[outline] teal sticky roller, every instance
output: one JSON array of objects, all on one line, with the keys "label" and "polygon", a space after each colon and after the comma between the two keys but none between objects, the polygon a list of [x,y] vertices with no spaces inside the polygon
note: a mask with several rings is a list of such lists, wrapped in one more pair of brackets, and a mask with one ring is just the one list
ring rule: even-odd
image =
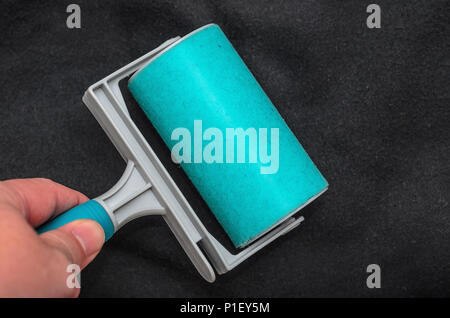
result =
[{"label": "teal sticky roller", "polygon": [[[57,217],[41,227],[38,232],[48,231],[76,219],[85,218],[95,219],[104,227],[107,239],[122,226],[134,218],[145,215],[162,215],[200,274],[211,283],[215,280],[215,273],[224,274],[277,238],[299,225],[304,219],[297,212],[325,191],[328,184],[219,27],[214,24],[209,24],[183,37],[174,38],[91,86],[82,98],[128,164],[123,176],[110,191]],[[241,249],[233,255],[206,229],[130,117],[118,83],[130,75],[129,90],[172,152],[173,159],[179,163],[236,247]]]}]

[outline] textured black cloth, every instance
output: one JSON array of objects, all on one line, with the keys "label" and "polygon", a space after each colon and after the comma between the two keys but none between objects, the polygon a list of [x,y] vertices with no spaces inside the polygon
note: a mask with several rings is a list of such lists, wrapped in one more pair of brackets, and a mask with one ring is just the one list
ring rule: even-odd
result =
[{"label": "textured black cloth", "polygon": [[[450,296],[450,174],[449,170],[450,72],[450,1],[377,1],[382,10],[381,29],[367,29],[366,24],[368,1],[133,1],[76,1],[81,7],[81,29],[68,30],[66,7],[70,1],[2,1],[0,8],[1,44],[0,178],[47,177],[95,197],[109,189],[122,174],[125,164],[81,99],[88,86],[149,51],[171,37],[184,34],[212,21],[220,25],[330,184],[329,191],[304,210],[306,222],[212,284],[202,280],[161,218],[147,217],[133,221],[118,232],[106,245],[98,257],[82,274],[82,296],[206,296],[288,296]],[[204,204],[181,171],[167,159],[169,152],[158,138],[148,137],[196,210],[205,210]],[[382,272],[382,289],[367,289],[366,284],[366,266],[373,263],[380,264]],[[131,114],[149,137],[154,131],[143,114],[137,108]],[[131,105],[136,103],[124,92]]]}]

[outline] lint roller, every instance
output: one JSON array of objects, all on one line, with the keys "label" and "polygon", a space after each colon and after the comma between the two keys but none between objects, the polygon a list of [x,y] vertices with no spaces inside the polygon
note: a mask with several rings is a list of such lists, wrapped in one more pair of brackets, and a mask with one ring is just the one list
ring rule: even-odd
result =
[{"label": "lint roller", "polygon": [[[74,208],[38,228],[40,233],[53,229],[76,219],[92,218],[101,224],[108,239],[123,225],[134,218],[145,215],[162,215],[200,274],[211,283],[216,279],[214,269],[220,274],[227,272],[272,241],[300,224],[304,220],[297,212],[325,191],[328,184],[219,27],[211,23],[181,38],[176,37],[91,86],[82,98],[127,163],[123,176],[114,187],[103,195]],[[236,247],[241,248],[237,254],[232,254],[208,232],[130,117],[118,83],[131,75],[128,86],[134,97],[205,201]]]}]

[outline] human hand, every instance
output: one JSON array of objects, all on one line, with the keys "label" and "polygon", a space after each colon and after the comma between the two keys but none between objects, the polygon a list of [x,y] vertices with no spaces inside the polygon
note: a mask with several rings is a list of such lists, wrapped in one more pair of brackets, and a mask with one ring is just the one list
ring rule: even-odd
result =
[{"label": "human hand", "polygon": [[82,270],[93,260],[100,250],[104,242],[105,236],[102,227],[93,220],[78,220],[65,225],[57,229],[38,235],[34,229],[48,220],[48,219],[88,200],[87,196],[47,179],[19,179],[0,181],[0,297],[78,297],[80,288],[70,288],[66,282],[69,274],[66,270],[69,264],[78,264]]}]

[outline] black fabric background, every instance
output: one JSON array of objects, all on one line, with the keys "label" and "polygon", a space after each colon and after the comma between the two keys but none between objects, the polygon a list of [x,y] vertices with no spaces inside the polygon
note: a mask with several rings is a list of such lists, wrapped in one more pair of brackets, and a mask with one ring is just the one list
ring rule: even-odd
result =
[{"label": "black fabric background", "polygon": [[[305,223],[212,284],[205,282],[197,273],[161,218],[149,217],[136,220],[124,227],[108,242],[99,256],[82,274],[82,296],[216,297],[285,296],[450,296],[450,177],[449,168],[450,1],[375,1],[382,7],[382,28],[370,30],[365,26],[369,1],[90,1],[76,1],[82,8],[82,29],[69,30],[65,26],[69,1],[15,1],[2,1],[0,8],[0,67],[1,71],[0,118],[0,179],[45,176],[95,197],[109,189],[120,177],[125,164],[80,98],[88,86],[176,35],[182,35],[212,21],[220,25],[331,185],[329,191],[305,209]],[[168,151],[157,137],[151,137],[153,129],[139,110],[132,110],[133,116],[158,151],[194,207],[204,212],[204,204],[181,172],[167,159]],[[382,271],[382,288],[374,291],[366,287],[366,266],[373,263],[380,264]]]}]

